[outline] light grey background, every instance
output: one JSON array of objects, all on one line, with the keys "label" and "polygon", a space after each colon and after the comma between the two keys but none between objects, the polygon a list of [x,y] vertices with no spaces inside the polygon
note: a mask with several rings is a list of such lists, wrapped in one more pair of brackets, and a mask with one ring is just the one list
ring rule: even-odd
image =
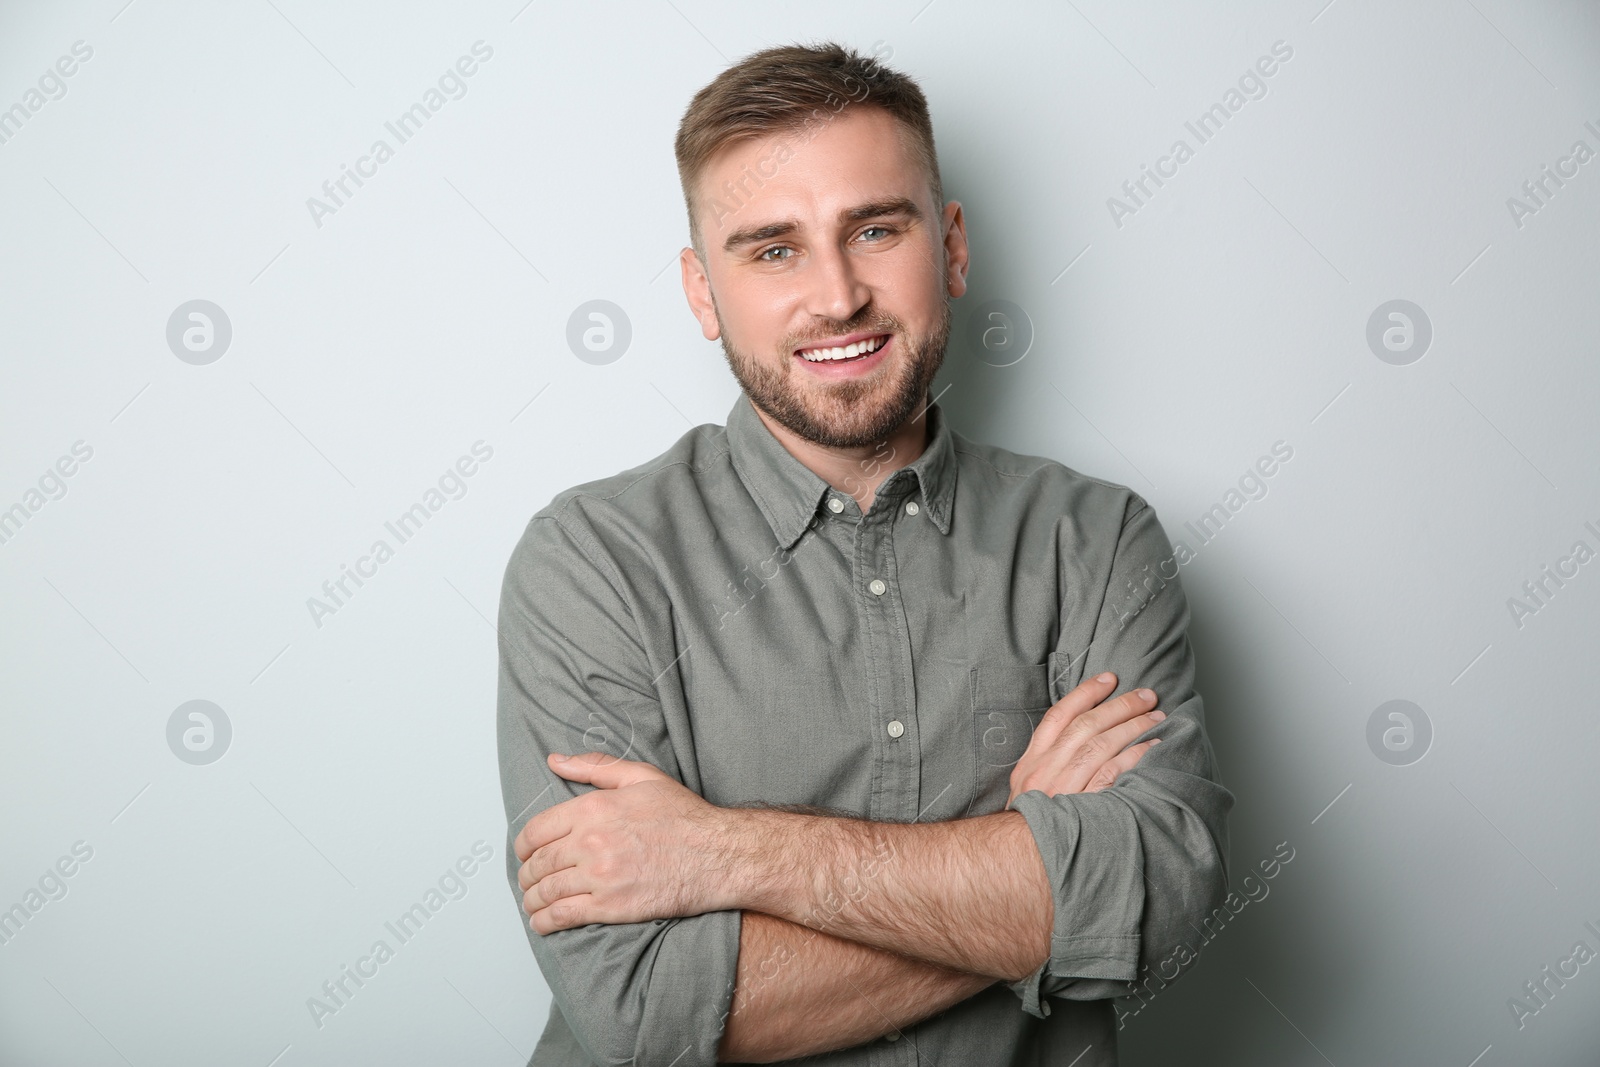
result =
[{"label": "light grey background", "polygon": [[[1236,879],[1287,842],[1295,858],[1122,1033],[1127,1064],[1593,1064],[1600,1045],[1600,963],[1590,962],[1519,1028],[1508,1001],[1583,942],[1600,952],[1595,677],[1600,561],[1587,563],[1519,626],[1507,602],[1582,541],[1600,550],[1596,351],[1600,159],[1519,220],[1506,201],[1600,128],[1600,16],[1594,3],[1352,0],[1188,5],[934,3],[766,5],[657,0],[623,5],[110,1],[5,7],[0,18],[0,109],[19,103],[79,40],[93,52],[0,146],[0,509],[23,503],[26,519],[1,546],[0,909],[25,903],[62,857],[74,872],[0,949],[0,1061],[22,1064],[523,1063],[549,1004],[503,876],[494,739],[494,614],[503,565],[527,518],[562,488],[645,461],[695,424],[722,421],[738,386],[685,309],[674,259],[687,237],[670,144],[688,98],[730,61],[768,44],[832,36],[918,77],[933,109],[947,193],[965,205],[975,255],[939,394],[957,430],[1131,486],[1152,501],[1175,541],[1280,440],[1294,454],[1183,568],[1213,739],[1236,806],[1231,855]],[[306,1002],[357,958],[481,839],[495,855],[320,1028]],[[1434,730],[1424,759],[1396,767],[1368,748],[1368,717],[1391,699],[1414,701]],[[1423,308],[1434,336],[1421,360],[1392,366],[1367,346],[1368,316],[1395,298]],[[602,366],[578,359],[566,342],[569,315],[596,298],[615,302],[632,324],[628,350]],[[190,300],[213,301],[232,324],[229,348],[205,366],[178,359],[166,341],[169,316]],[[196,765],[169,748],[168,720],[189,700],[213,701],[232,727],[222,758]],[[1034,331],[1027,356],[1005,368],[969,339],[972,318],[989,299],[1020,306]],[[1208,144],[1184,130],[1279,40],[1294,52]],[[494,453],[405,545],[385,530],[479,440]],[[480,40],[493,53],[404,145],[384,129]],[[1119,227],[1106,201],[1182,137],[1196,154]],[[395,155],[319,225],[306,203],[382,137]],[[306,602],[382,538],[396,551],[335,613],[314,620]],[[55,500],[27,493],[79,441],[92,450]]]}]

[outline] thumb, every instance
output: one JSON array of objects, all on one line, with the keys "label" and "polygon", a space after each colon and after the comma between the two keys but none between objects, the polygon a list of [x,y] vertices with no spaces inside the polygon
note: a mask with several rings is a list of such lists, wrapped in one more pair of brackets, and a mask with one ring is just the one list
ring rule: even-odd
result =
[{"label": "thumb", "polygon": [[621,759],[604,753],[590,752],[563,758],[558,754],[550,754],[549,764],[556,773],[568,780],[590,784],[602,788],[618,788],[662,776],[661,772],[648,763]]}]

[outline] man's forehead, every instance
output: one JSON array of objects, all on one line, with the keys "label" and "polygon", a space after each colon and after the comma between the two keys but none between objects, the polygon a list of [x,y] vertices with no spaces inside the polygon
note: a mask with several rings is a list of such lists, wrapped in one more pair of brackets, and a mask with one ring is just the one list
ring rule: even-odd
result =
[{"label": "man's forehead", "polygon": [[729,146],[712,159],[703,174],[700,207],[709,244],[721,248],[730,236],[781,227],[787,231],[853,224],[871,208],[889,205],[925,213],[926,177],[918,157],[910,150],[900,124],[884,111],[864,108],[856,117],[842,112],[817,132],[784,131]]}]

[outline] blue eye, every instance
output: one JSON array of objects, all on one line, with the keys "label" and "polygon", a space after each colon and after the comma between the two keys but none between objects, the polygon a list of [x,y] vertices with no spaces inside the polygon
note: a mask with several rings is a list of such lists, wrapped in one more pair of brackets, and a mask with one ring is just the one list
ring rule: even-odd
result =
[{"label": "blue eye", "polygon": [[786,246],[775,246],[765,250],[758,255],[758,259],[765,262],[774,262],[778,260],[768,259],[768,254],[773,252],[786,251],[793,251]]}]

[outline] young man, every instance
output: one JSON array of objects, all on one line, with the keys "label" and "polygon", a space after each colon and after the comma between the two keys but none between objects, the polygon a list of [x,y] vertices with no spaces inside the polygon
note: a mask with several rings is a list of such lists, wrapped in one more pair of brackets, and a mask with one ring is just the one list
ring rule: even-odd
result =
[{"label": "young man", "polygon": [[928,394],[947,347],[951,299],[965,293],[969,254],[960,204],[943,200],[925,98],[910,79],[837,46],[768,49],[727,70],[692,100],[676,142],[693,243],[681,255],[684,291],[707,339],[719,339],[743,391],[725,426],[698,426],[656,460],[562,493],[532,518],[506,569],[500,612],[499,739],[510,876],[555,1003],[531,1064],[675,1065],[810,1059],[813,1064],[1116,1064],[1114,997],[1173,979],[1171,959],[1225,895],[1226,817],[1234,798],[1216,781],[1172,549],[1151,507],[1129,489],[961,437]]}]

